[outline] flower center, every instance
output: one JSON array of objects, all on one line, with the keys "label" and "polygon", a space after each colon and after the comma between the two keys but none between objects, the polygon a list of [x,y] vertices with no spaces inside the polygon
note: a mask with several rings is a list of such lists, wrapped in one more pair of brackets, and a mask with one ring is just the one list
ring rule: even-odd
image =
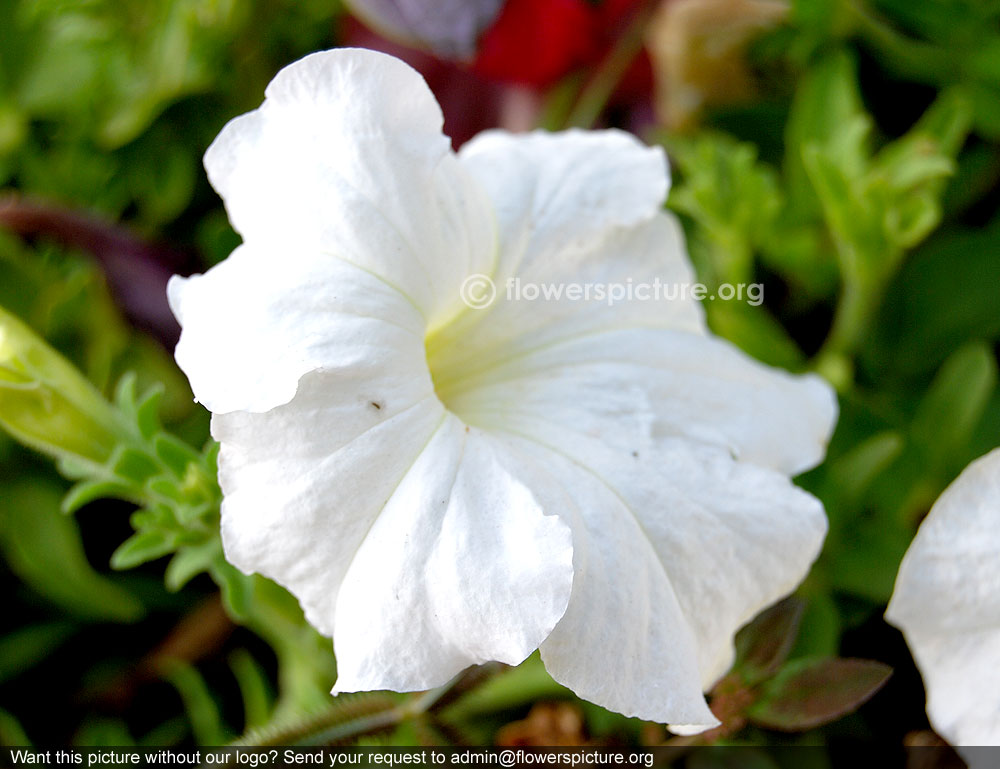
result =
[{"label": "flower center", "polygon": [[444,324],[429,331],[425,338],[425,349],[428,366],[436,394],[444,406],[467,424],[482,426],[486,416],[477,405],[478,399],[471,397],[478,386],[488,383],[489,373],[503,357],[503,345],[483,343],[482,335],[476,333],[488,311],[466,309]]}]

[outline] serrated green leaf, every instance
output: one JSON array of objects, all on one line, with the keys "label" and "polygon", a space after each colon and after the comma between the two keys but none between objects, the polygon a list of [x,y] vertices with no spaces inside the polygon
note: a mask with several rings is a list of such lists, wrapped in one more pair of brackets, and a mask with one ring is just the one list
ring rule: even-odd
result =
[{"label": "serrated green leaf", "polygon": [[818,659],[796,659],[788,663],[770,680],[761,687],[758,699],[745,713],[754,724],[781,731],[803,731],[827,724],[855,710],[874,695],[886,682],[892,671],[888,665],[870,660],[836,658]]}]

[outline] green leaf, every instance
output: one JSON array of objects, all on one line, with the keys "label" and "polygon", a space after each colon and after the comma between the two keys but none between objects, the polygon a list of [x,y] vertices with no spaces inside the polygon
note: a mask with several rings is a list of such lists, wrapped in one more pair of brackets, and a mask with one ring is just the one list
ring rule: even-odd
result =
[{"label": "green leaf", "polygon": [[170,560],[165,573],[165,583],[169,591],[176,591],[182,588],[188,581],[201,572],[208,571],[211,567],[221,556],[221,543],[216,536],[200,545],[195,545],[182,547]]},{"label": "green leaf", "polygon": [[219,556],[208,570],[221,589],[223,602],[231,617],[238,621],[247,618],[254,590],[254,577],[243,574]]},{"label": "green leaf", "polygon": [[840,612],[835,601],[826,590],[820,591],[814,590],[808,597],[798,636],[791,652],[791,657],[824,657],[833,656],[838,653],[842,623]]},{"label": "green leaf", "polygon": [[834,51],[810,67],[799,81],[785,133],[786,151],[784,170],[788,185],[789,201],[793,207],[804,212],[817,211],[816,197],[804,164],[804,153],[807,147],[823,147],[841,174],[852,179],[862,175],[868,153],[867,138],[872,123],[864,110],[857,84],[856,67],[852,58],[845,51]]},{"label": "green leaf", "polygon": [[775,730],[792,732],[809,730],[831,722],[855,710],[875,694],[886,682],[892,671],[887,665],[870,660],[831,658],[823,659],[797,659],[787,664],[760,689],[760,697],[747,711],[748,718],[755,724]]},{"label": "green leaf", "polygon": [[867,517],[842,528],[828,546],[828,577],[832,586],[841,592],[864,598],[873,603],[886,604],[892,593],[899,565],[912,539],[912,529],[895,520],[888,520],[885,515]]},{"label": "green leaf", "polygon": [[98,464],[105,462],[118,444],[131,440],[129,426],[82,374],[33,330],[12,314],[0,307],[0,426],[25,445],[59,459]]},{"label": "green leaf", "polygon": [[159,411],[165,390],[163,386],[159,385],[148,391],[136,408],[136,422],[142,436],[147,440],[153,437],[160,428]]},{"label": "green leaf", "polygon": [[803,147],[802,160],[829,229],[837,246],[836,252],[844,278],[866,285],[875,282],[882,272],[879,268],[885,257],[882,231],[882,210],[874,208],[859,196],[858,181],[850,176],[846,168],[828,148],[818,144],[810,144]]},{"label": "green leaf", "polygon": [[154,439],[154,446],[157,456],[174,474],[178,479],[185,480],[190,464],[198,465],[201,460],[201,455],[184,442],[166,433],[161,433]]},{"label": "green leaf", "polygon": [[141,564],[161,557],[173,551],[176,546],[176,537],[156,529],[148,529],[134,534],[115,550],[111,558],[111,567],[117,570],[123,570],[133,568]]},{"label": "green leaf", "polygon": [[31,747],[32,743],[18,720],[10,713],[0,708],[0,745],[8,746]]},{"label": "green leaf", "polygon": [[72,744],[76,747],[125,747],[135,745],[135,741],[123,720],[111,718],[88,717],[79,727],[73,737]]},{"label": "green leaf", "polygon": [[46,658],[76,630],[72,624],[64,622],[52,622],[21,627],[0,638],[0,683],[16,676]]},{"label": "green leaf", "polygon": [[752,277],[752,255],[767,240],[775,220],[783,205],[776,170],[757,160],[757,149],[753,144],[737,141],[723,134],[709,134],[693,140],[664,139],[682,174],[682,181],[672,189],[668,202],[672,208],[694,220],[709,245],[710,274],[701,276],[712,286],[725,282],[736,284],[749,282]]},{"label": "green leaf", "polygon": [[722,302],[707,302],[709,325],[714,332],[732,342],[754,358],[770,365],[792,370],[800,370],[805,363],[803,354],[782,326],[762,306],[753,306],[740,301]]},{"label": "green leaf", "polygon": [[272,711],[273,699],[267,676],[261,667],[246,649],[237,649],[228,658],[229,665],[238,683],[242,697],[244,712],[244,732],[261,727],[266,724]]},{"label": "green leaf", "polygon": [[113,399],[114,404],[121,410],[127,414],[134,417],[137,410],[137,374],[133,371],[128,371],[119,380],[115,388]]},{"label": "green leaf", "polygon": [[1000,248],[1000,219],[996,219],[988,227],[978,230],[952,230],[946,235],[932,238],[907,261],[888,293],[882,315],[863,354],[865,368],[881,379],[913,378],[933,372],[956,349],[970,339],[997,340],[1000,336],[1000,304],[997,300],[997,287],[1000,283],[1000,259],[995,258]]},{"label": "green leaf", "polygon": [[120,585],[94,571],[86,558],[75,521],[60,512],[61,491],[40,478],[6,487],[4,504],[0,509],[0,547],[11,570],[38,592],[73,615],[90,620],[136,621],[144,615],[145,609],[137,599]]},{"label": "green leaf", "polygon": [[194,667],[178,660],[169,660],[163,664],[162,676],[173,685],[180,695],[188,716],[195,742],[200,745],[218,746],[228,743],[228,736],[224,728],[219,707],[212,696],[209,688],[203,677]]},{"label": "green leaf", "polygon": [[545,669],[537,652],[520,665],[493,676],[448,706],[442,713],[449,719],[456,719],[516,708],[541,699],[564,699],[573,697],[572,692],[554,681]]},{"label": "green leaf", "polygon": [[148,479],[158,473],[160,469],[154,460],[144,452],[129,446],[119,446],[115,451],[110,463],[111,472],[129,484],[141,486]]},{"label": "green leaf", "polygon": [[61,507],[62,511],[67,514],[74,513],[86,505],[99,499],[112,498],[139,502],[139,495],[133,486],[112,480],[98,480],[83,480],[71,488],[64,498]]},{"label": "green leaf", "polygon": [[847,513],[855,512],[862,503],[864,495],[878,476],[889,468],[900,455],[904,447],[904,440],[897,431],[885,430],[862,440],[844,454],[829,463],[823,497],[825,505],[832,518],[843,519]]},{"label": "green leaf", "polygon": [[911,427],[912,440],[921,450],[928,468],[935,470],[961,469],[950,467],[957,455],[962,467],[963,446],[969,443],[971,436],[984,412],[997,383],[998,373],[996,360],[991,349],[981,342],[970,342],[950,356],[941,369],[920,404]]}]

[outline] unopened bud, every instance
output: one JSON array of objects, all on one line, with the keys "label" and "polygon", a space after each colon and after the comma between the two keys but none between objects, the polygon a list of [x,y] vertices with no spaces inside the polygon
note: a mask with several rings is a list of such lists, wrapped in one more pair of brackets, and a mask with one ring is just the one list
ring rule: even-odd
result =
[{"label": "unopened bud", "polygon": [[25,445],[58,458],[70,458],[103,464],[108,459],[117,445],[131,438],[128,425],[102,395],[80,372],[33,331],[10,313],[0,308],[0,426]]}]

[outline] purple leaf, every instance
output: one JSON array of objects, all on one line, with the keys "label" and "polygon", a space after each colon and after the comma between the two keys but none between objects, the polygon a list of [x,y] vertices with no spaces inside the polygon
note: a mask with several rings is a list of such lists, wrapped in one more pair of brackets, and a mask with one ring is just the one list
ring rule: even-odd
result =
[{"label": "purple leaf", "polygon": [[746,684],[755,684],[773,675],[787,658],[797,636],[806,603],[797,597],[789,597],[766,610],[739,632],[735,640],[737,656],[736,667]]},{"label": "purple leaf", "polygon": [[805,658],[794,660],[786,665],[770,680],[762,686],[759,699],[746,712],[748,719],[755,724],[772,729],[790,732],[803,731],[821,726],[852,712],[874,695],[886,682],[892,671],[888,665],[868,660],[832,658]]},{"label": "purple leaf", "polygon": [[499,12],[504,0],[345,0],[348,7],[362,20],[380,34],[419,47],[426,48],[443,57],[459,59],[473,58],[480,33],[491,24]]}]

